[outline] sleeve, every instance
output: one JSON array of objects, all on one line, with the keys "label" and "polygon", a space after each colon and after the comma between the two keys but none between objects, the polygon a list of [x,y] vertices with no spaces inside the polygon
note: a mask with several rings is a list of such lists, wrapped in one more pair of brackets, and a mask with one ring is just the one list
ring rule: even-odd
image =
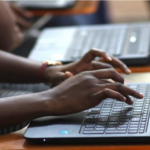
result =
[{"label": "sleeve", "polygon": [[23,123],[16,125],[3,128],[0,129],[0,135],[2,135],[14,132],[22,129],[28,125],[30,123],[28,122],[23,122]]}]

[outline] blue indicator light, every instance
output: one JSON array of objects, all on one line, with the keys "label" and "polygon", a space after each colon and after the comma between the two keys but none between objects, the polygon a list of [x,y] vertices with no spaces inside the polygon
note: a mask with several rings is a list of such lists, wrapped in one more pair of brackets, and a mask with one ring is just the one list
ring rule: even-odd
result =
[{"label": "blue indicator light", "polygon": [[59,134],[71,134],[73,132],[70,130],[64,130],[59,132],[61,133]]}]

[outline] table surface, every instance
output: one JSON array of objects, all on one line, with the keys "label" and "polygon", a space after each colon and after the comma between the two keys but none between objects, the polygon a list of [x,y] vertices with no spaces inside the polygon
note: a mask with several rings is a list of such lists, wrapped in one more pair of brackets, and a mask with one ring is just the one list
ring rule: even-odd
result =
[{"label": "table surface", "polygon": [[34,14],[39,15],[49,14],[52,15],[67,15],[82,14],[88,14],[95,13],[97,11],[98,7],[98,6],[100,2],[99,0],[90,0],[92,1],[88,0],[89,1],[85,0],[87,1],[77,1],[75,5],[73,7],[66,9],[60,10],[56,9],[58,10],[31,10]]},{"label": "table surface", "polygon": [[23,149],[32,150],[48,150],[46,149],[55,150],[90,150],[150,150],[150,144],[148,145],[149,144],[134,145],[136,144],[130,145],[132,144],[126,145],[128,144],[124,145],[119,144],[117,145],[106,144],[96,145],[43,145],[32,143],[28,141],[27,141],[23,138],[23,134],[25,130],[26,129],[23,129],[17,132],[5,135],[0,136],[0,150],[25,150]]}]

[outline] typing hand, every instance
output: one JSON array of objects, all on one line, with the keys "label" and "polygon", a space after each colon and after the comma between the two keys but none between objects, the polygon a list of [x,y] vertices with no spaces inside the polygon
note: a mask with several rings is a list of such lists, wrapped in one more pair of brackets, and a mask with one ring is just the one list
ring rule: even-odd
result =
[{"label": "typing hand", "polygon": [[[54,115],[65,115],[82,111],[88,109],[97,105],[103,101],[104,99],[109,98],[117,99],[119,101],[126,102],[127,104],[131,104],[134,102],[130,99],[129,95],[130,95],[137,98],[141,98],[144,96],[143,95],[135,91],[124,85],[123,84],[123,79],[119,73],[118,73],[113,69],[105,69],[101,70],[91,71],[86,71],[72,77],[65,81],[51,90],[50,89],[49,93],[51,100],[48,100],[47,106],[47,110],[49,110],[49,114]],[[116,81],[112,83],[105,80],[106,79],[111,79]]]},{"label": "typing hand", "polygon": [[[62,82],[68,78],[81,72],[86,71],[102,69],[117,67],[119,67],[124,73],[129,74],[130,72],[130,71],[126,65],[122,62],[116,58],[110,56],[106,53],[97,49],[92,49],[87,53],[79,60],[69,64],[61,66],[57,66],[51,67],[46,69],[44,76],[45,80],[48,82],[52,83],[53,85],[57,85]],[[93,60],[97,57],[99,57],[101,61],[95,61]]]}]

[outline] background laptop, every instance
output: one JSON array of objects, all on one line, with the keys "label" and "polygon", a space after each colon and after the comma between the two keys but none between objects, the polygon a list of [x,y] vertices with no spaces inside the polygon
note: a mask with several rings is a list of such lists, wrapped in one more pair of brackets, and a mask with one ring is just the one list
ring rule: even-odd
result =
[{"label": "background laptop", "polygon": [[74,5],[76,1],[77,0],[47,0],[45,1],[41,0],[37,1],[33,0],[25,0],[27,1],[23,0],[18,0],[20,1],[16,1],[15,3],[20,6],[25,8],[34,10],[37,9],[66,9],[71,7],[74,6]]},{"label": "background laptop", "polygon": [[47,143],[47,142],[54,143],[68,143],[66,144],[73,143],[84,143],[88,144],[93,143],[115,142],[120,143],[129,142],[127,143],[137,142],[135,143],[144,142],[149,142],[150,138],[150,128],[149,124],[150,122],[149,118],[150,106],[149,108],[150,102],[150,84],[141,84],[135,83],[137,84],[127,84],[133,89],[144,94],[144,98],[139,100],[140,99],[131,98],[135,101],[133,105],[129,105],[125,103],[117,101],[113,99],[107,99],[105,100],[97,106],[86,111],[70,115],[54,117],[55,116],[49,117],[45,117],[33,120],[25,132],[24,137],[29,140],[36,142],[40,142]]},{"label": "background laptop", "polygon": [[79,26],[69,27],[47,28],[42,30],[40,35],[34,47],[31,51],[29,58],[41,61],[48,59],[57,60],[61,61],[65,63],[69,62],[74,61],[80,58],[89,50],[94,47],[104,50],[108,53],[120,59],[128,65],[140,65],[145,64],[149,62],[150,28],[150,23],[149,22],[145,23],[122,24],[100,25]]}]

